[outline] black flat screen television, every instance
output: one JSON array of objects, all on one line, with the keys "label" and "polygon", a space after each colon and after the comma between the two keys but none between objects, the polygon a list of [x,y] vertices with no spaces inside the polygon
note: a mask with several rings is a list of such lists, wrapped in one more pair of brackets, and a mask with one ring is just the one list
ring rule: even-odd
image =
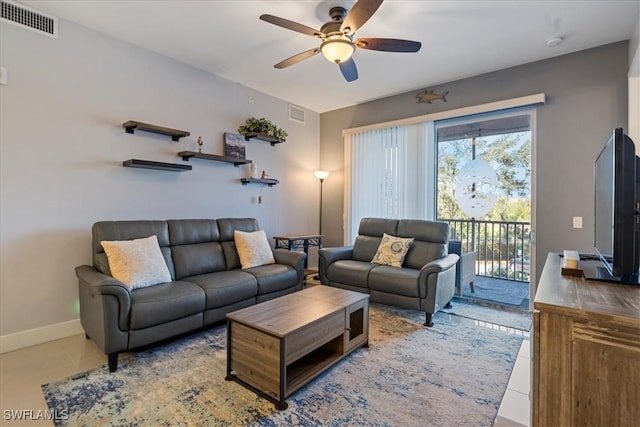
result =
[{"label": "black flat screen television", "polygon": [[634,142],[625,134],[622,128],[617,128],[613,133],[596,159],[594,165],[595,186],[594,191],[594,248],[604,267],[584,270],[586,279],[608,281],[626,284],[640,285],[640,208],[640,159],[636,155]]}]

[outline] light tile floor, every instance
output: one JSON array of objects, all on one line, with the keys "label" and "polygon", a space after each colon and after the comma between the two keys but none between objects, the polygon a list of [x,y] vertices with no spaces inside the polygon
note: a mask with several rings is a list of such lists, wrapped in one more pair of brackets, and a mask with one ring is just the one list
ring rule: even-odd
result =
[{"label": "light tile floor", "polygon": [[[0,409],[2,413],[0,425],[5,426],[52,426],[53,422],[47,419],[47,408],[40,386],[46,383],[65,378],[108,363],[107,358],[90,340],[85,339],[84,334],[80,334],[0,355]],[[528,333],[524,333],[525,337],[493,427],[513,427],[530,426],[529,418],[530,350]]]},{"label": "light tile floor", "polygon": [[530,341],[527,337],[523,342],[521,347],[504,396],[500,406],[496,420],[493,427],[513,427],[530,426],[530,401],[531,367],[531,354]]}]

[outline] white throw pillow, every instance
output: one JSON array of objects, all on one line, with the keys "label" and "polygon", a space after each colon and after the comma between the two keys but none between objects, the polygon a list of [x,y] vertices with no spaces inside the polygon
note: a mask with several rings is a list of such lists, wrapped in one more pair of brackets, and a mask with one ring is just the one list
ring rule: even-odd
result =
[{"label": "white throw pillow", "polygon": [[245,232],[234,230],[234,239],[239,257],[240,262],[243,269],[275,263],[272,251],[269,245],[266,234],[263,229],[253,232]]},{"label": "white throw pillow", "polygon": [[112,276],[132,289],[151,286],[171,281],[171,276],[159,246],[156,234],[145,238],[121,241],[102,241],[100,242],[107,256]]},{"label": "white throw pillow", "polygon": [[401,238],[383,233],[383,237],[376,253],[371,262],[384,265],[389,265],[395,267],[402,267],[403,262],[406,255],[414,240],[414,238]]}]

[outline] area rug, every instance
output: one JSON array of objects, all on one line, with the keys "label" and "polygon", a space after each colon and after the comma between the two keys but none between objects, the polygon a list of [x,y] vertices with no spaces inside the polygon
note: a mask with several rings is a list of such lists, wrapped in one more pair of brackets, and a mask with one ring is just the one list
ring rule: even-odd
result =
[{"label": "area rug", "polygon": [[452,307],[448,309],[444,309],[442,312],[462,317],[479,321],[486,322],[505,327],[518,329],[524,331],[529,331],[532,323],[532,314],[529,312],[520,312],[505,310],[501,310],[475,303],[469,303],[455,297],[452,301]]},{"label": "area rug", "polygon": [[226,382],[226,328],[222,326],[175,340],[145,351],[123,354],[117,371],[112,373],[104,366],[70,378],[41,386],[49,409],[69,416],[55,421],[57,425],[90,426],[126,425],[131,426],[379,426],[491,426],[495,418],[521,343],[521,337],[474,326],[472,321],[461,322],[444,313],[435,314],[433,328],[424,328],[424,313],[373,304],[370,315],[370,347],[357,350],[287,399],[290,408],[283,411],[275,410],[274,405],[234,382]]}]

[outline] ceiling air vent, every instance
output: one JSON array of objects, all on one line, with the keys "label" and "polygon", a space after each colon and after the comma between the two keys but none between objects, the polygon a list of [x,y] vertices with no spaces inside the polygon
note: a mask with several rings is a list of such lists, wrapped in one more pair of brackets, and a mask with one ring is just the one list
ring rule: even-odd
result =
[{"label": "ceiling air vent", "polygon": [[305,110],[301,108],[291,104],[289,104],[289,119],[296,122],[303,124],[305,124]]},{"label": "ceiling air vent", "polygon": [[35,32],[49,36],[54,38],[58,38],[58,18],[52,15],[47,14],[16,2],[8,0],[0,0],[1,20]]}]

